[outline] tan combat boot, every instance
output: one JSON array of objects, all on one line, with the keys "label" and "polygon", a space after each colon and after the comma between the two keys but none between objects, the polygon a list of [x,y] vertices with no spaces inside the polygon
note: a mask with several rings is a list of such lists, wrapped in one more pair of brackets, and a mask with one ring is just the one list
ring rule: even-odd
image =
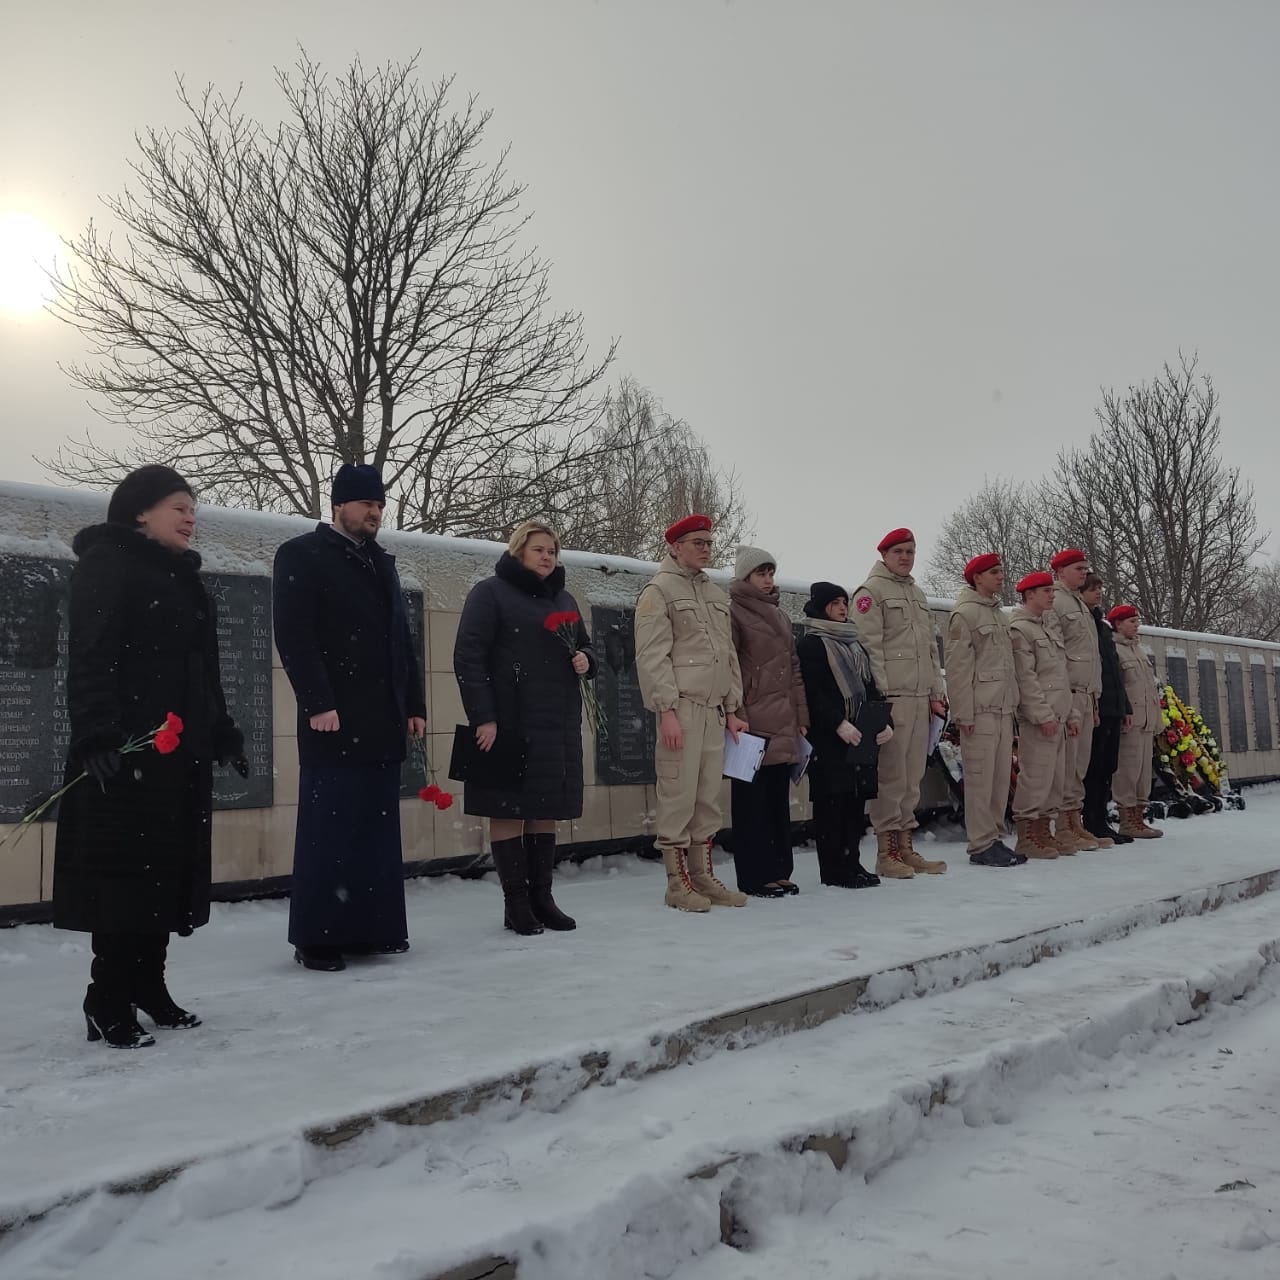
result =
[{"label": "tan combat boot", "polygon": [[1051,821],[1050,817],[1045,816],[1032,820],[1030,833],[1033,841],[1039,846],[1041,853],[1033,855],[1042,859],[1049,860],[1062,856],[1050,828]]},{"label": "tan combat boot", "polygon": [[1145,805],[1123,807],[1120,812],[1120,829],[1123,834],[1128,835],[1134,839],[1152,839],[1159,838],[1163,835],[1163,831],[1147,825],[1145,821]]},{"label": "tan combat boot", "polygon": [[747,895],[725,885],[715,876],[711,854],[711,841],[694,843],[689,852],[689,875],[694,891],[714,906],[743,907],[747,902]]},{"label": "tan combat boot", "polygon": [[1058,852],[1051,839],[1047,844],[1039,837],[1038,827],[1039,823],[1048,821],[1041,819],[1023,819],[1016,820],[1017,840],[1014,852],[1027,858],[1054,859],[1058,858]]},{"label": "tan combat boot", "polygon": [[900,859],[904,864],[911,868],[914,873],[927,874],[942,874],[947,871],[946,861],[934,861],[923,858],[913,847],[911,830],[897,832]]},{"label": "tan combat boot", "polygon": [[875,874],[883,878],[914,878],[915,871],[901,858],[899,841],[900,833],[896,832],[877,833],[877,857]]},{"label": "tan combat boot", "polygon": [[686,850],[663,849],[663,859],[667,875],[667,887],[664,901],[667,906],[685,911],[696,912],[709,912],[710,901],[694,889],[686,861]]},{"label": "tan combat boot", "polygon": [[1085,851],[1097,851],[1102,847],[1098,839],[1091,834],[1084,826],[1082,820],[1082,813],[1080,809],[1074,809],[1059,816],[1066,818],[1071,836],[1076,840],[1078,849]]},{"label": "tan combat boot", "polygon": [[[1046,823],[1045,829],[1051,842],[1061,856],[1074,856],[1078,848],[1077,842],[1071,833],[1067,816],[1064,812],[1053,817],[1041,820]],[[1052,821],[1052,830],[1050,831],[1048,825]]]}]

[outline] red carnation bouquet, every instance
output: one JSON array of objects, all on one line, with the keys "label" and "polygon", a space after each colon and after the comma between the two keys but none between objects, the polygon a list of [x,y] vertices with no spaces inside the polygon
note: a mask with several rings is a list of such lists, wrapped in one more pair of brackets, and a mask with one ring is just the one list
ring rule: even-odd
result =
[{"label": "red carnation bouquet", "polygon": [[[163,723],[147,733],[130,738],[118,751],[121,756],[139,752],[153,747],[160,755],[168,755],[177,750],[184,727],[182,719],[173,712],[168,712]],[[29,826],[37,821],[47,810],[80,781],[89,776],[88,771],[84,771],[25,812],[19,824],[0,843],[0,847],[15,833],[20,834]]]},{"label": "red carnation bouquet", "polygon": [[[581,621],[580,613],[573,611],[553,611],[544,620],[543,627],[562,641],[572,656],[579,652],[577,629]],[[582,699],[592,728],[597,737],[603,740],[607,735],[607,725],[603,707],[594,687],[585,673],[579,676]]]},{"label": "red carnation bouquet", "polygon": [[434,781],[434,770],[430,767],[424,743],[416,743],[415,748],[419,754],[425,785],[417,791],[419,799],[426,803],[434,804],[437,809],[443,811],[449,809],[454,804],[454,796],[440,787]]}]

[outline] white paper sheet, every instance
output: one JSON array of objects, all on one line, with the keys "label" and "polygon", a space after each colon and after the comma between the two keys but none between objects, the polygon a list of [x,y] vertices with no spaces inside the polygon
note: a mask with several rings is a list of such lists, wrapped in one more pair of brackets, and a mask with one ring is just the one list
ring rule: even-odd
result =
[{"label": "white paper sheet", "polygon": [[927,756],[932,756],[940,740],[946,725],[946,718],[936,714],[931,714]]},{"label": "white paper sheet", "polygon": [[753,780],[761,764],[767,745],[767,739],[745,732],[739,734],[739,740],[735,743],[730,733],[726,729],[723,773],[725,777],[749,782]]}]

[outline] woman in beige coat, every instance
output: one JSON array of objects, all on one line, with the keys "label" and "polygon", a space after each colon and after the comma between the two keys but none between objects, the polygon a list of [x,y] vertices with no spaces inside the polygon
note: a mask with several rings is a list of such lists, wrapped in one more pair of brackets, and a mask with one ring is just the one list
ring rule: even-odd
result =
[{"label": "woman in beige coat", "polygon": [[738,548],[734,579],[730,588],[732,633],[742,675],[744,716],[753,733],[769,740],[760,771],[751,783],[733,779],[731,789],[734,857],[739,890],[755,897],[779,897],[799,892],[790,878],[793,870],[790,807],[791,769],[801,758],[800,740],[807,734],[809,717],[791,621],[780,607],[780,594],[774,583],[777,562],[767,551],[747,546]]},{"label": "woman in beige coat", "polygon": [[1116,771],[1112,780],[1112,791],[1119,813],[1121,834],[1137,839],[1153,839],[1163,835],[1163,831],[1145,824],[1145,814],[1152,783],[1153,738],[1163,728],[1163,717],[1151,667],[1138,643],[1139,611],[1132,604],[1119,604],[1106,617],[1113,627],[1125,690],[1133,711],[1122,723]]}]

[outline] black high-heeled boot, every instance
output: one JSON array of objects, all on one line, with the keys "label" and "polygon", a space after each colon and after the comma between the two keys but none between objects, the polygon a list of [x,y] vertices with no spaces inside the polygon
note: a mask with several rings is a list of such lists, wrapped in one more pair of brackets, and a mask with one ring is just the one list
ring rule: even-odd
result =
[{"label": "black high-heeled boot", "polygon": [[532,911],[529,900],[528,859],[523,836],[491,842],[494,865],[502,887],[504,898],[504,927],[524,936],[540,935],[544,929]]},{"label": "black high-heeled boot", "polygon": [[86,1022],[86,1037],[89,1042],[103,1041],[112,1048],[131,1048],[154,1046],[155,1039],[137,1023],[135,1011],[131,1005],[105,1000],[91,983],[82,1004]]},{"label": "black high-heeled boot", "polygon": [[576,921],[561,910],[553,899],[552,890],[556,848],[556,833],[525,834],[524,841],[529,863],[529,883],[530,905],[535,918],[548,929],[555,931],[568,931],[576,929]]},{"label": "black high-heeled boot", "polygon": [[162,981],[158,988],[137,994],[135,998],[137,1007],[149,1017],[156,1027],[164,1029],[185,1029],[200,1026],[202,1021],[199,1016],[180,1007],[173,1000]]}]

